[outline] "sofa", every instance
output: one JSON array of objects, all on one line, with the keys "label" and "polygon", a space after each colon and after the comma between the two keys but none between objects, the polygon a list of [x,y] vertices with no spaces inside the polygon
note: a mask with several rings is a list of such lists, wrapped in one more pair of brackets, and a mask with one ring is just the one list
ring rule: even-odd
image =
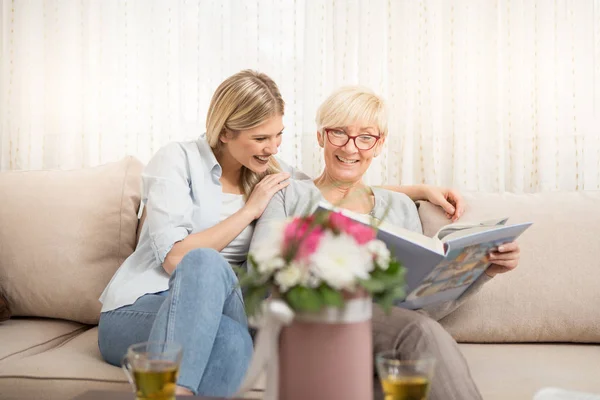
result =
[{"label": "sofa", "polygon": [[[137,238],[142,163],[130,156],[120,161],[92,168],[70,171],[0,172],[0,317],[8,318],[0,323],[0,400],[33,399],[64,400],[93,389],[129,391],[130,387],[121,369],[104,363],[97,348],[97,324],[100,310],[99,295],[123,260],[134,250]],[[509,215],[511,222],[533,221],[534,225],[521,238],[522,262],[514,272],[494,278],[460,308],[440,321],[457,340],[471,368],[472,374],[486,400],[530,399],[539,388],[551,386],[600,394],[600,259],[596,251],[600,250],[600,191],[567,193],[511,194],[465,193],[468,206],[462,222]],[[439,208],[420,202],[419,211],[425,232],[431,235],[447,222]],[[258,389],[248,397],[261,398]]]}]

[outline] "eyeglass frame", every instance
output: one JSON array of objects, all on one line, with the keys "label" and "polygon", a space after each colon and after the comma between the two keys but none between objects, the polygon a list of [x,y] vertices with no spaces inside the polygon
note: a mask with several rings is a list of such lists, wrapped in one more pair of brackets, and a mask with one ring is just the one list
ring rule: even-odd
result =
[{"label": "eyeglass frame", "polygon": [[[369,134],[361,134],[352,136],[347,133],[344,129],[338,128],[325,128],[323,129],[330,144],[336,147],[344,147],[352,139],[355,147],[359,150],[366,151],[371,150],[378,142],[381,138],[381,134],[377,136]],[[337,145],[332,142],[329,136],[329,131],[340,131],[344,133],[348,138],[345,143],[341,145]],[[367,149],[362,149],[357,146],[356,142],[356,138],[361,136],[368,136],[372,137],[376,139],[373,145]]]}]

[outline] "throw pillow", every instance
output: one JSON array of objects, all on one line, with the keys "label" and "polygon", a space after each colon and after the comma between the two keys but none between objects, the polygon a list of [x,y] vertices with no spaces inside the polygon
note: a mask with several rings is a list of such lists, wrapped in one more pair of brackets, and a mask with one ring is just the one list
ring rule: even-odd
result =
[{"label": "throw pillow", "polygon": [[91,324],[97,323],[101,306],[98,298],[118,267],[133,251],[136,244],[137,214],[140,198],[142,163],[132,156],[119,161],[92,168],[68,171],[13,171],[0,173],[0,292],[4,292],[13,316],[32,316],[64,319]]}]

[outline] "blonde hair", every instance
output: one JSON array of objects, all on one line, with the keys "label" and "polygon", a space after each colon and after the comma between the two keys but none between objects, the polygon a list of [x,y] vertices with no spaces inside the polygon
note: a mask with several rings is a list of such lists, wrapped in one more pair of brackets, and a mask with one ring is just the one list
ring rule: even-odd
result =
[{"label": "blonde hair", "polygon": [[324,127],[342,127],[350,125],[358,121],[363,121],[370,124],[374,124],[378,129],[381,136],[384,137],[388,134],[387,111],[387,107],[385,101],[368,88],[361,86],[347,86],[338,89],[331,94],[320,106],[317,111],[316,118],[317,129],[322,133]]},{"label": "blonde hair", "polygon": [[[221,152],[223,144],[219,138],[228,131],[237,136],[242,131],[254,128],[262,124],[271,117],[284,114],[285,103],[275,82],[266,74],[251,70],[243,70],[228,78],[219,85],[212,98],[208,111],[206,121],[206,136],[209,144],[215,153]],[[266,173],[258,174],[242,166],[241,181],[244,193],[246,197],[250,195],[255,185],[266,175],[279,172],[281,168],[275,159],[271,156]]]}]

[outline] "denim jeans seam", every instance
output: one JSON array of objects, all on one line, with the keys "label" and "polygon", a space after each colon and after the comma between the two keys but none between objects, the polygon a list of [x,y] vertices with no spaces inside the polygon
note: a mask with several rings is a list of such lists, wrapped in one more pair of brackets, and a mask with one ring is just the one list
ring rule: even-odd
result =
[{"label": "denim jeans seam", "polygon": [[102,313],[106,315],[125,314],[134,314],[151,315],[155,315],[158,313],[156,312],[151,311],[131,310],[113,310],[109,311]]},{"label": "denim jeans seam", "polygon": [[237,297],[238,297],[242,304],[246,304],[244,302],[243,295],[241,292],[241,291],[236,290],[238,286],[237,284],[238,283],[234,284],[232,290],[231,288],[230,294],[230,296],[232,291]]},{"label": "denim jeans seam", "polygon": [[177,310],[180,288],[181,274],[175,271],[175,277],[173,287],[173,291],[169,294],[172,296],[171,305],[168,316],[166,337],[167,341],[173,341],[175,328],[175,320]]}]

